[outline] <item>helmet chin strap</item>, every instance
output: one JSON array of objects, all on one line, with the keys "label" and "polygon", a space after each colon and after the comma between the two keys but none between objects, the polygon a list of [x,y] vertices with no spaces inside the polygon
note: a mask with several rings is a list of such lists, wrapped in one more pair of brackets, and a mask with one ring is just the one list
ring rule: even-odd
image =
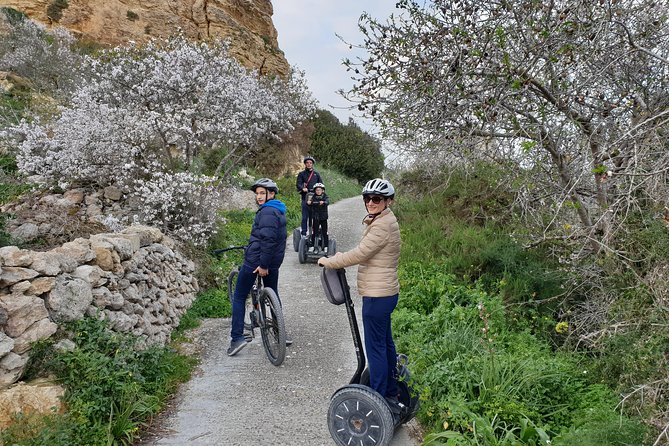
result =
[{"label": "helmet chin strap", "polygon": [[371,220],[370,225],[382,212],[386,210],[388,206],[387,205],[382,210],[377,213],[368,213],[368,215],[364,218],[363,219],[363,223],[364,221],[364,220],[371,217],[372,218],[372,222]]}]

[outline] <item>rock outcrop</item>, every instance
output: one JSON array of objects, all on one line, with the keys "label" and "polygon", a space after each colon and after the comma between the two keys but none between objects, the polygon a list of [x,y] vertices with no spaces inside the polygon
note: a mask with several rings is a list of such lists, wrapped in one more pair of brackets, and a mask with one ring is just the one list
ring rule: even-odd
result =
[{"label": "rock outcrop", "polygon": [[62,398],[65,392],[63,388],[58,385],[45,381],[39,381],[28,384],[24,383],[18,383],[5,391],[0,392],[0,430],[7,428],[12,422],[12,417],[19,412],[25,415],[36,414],[41,414],[45,415],[56,412],[61,412],[63,408]]},{"label": "rock outcrop", "polygon": [[261,69],[263,74],[286,75],[290,69],[283,53],[278,47],[277,32],[272,21],[273,8],[270,0],[4,0],[3,5],[23,12],[32,19],[47,24],[63,26],[95,42],[117,45],[131,41],[142,42],[154,37],[166,37],[180,30],[189,38],[198,39],[221,38],[230,39],[232,55],[249,68]]}]

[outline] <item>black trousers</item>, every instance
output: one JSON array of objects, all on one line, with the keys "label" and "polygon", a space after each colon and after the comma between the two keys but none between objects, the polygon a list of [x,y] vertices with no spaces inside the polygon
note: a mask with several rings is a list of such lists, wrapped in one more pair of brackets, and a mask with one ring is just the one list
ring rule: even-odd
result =
[{"label": "black trousers", "polygon": [[321,248],[323,249],[327,247],[329,242],[328,238],[328,234],[327,230],[328,230],[327,220],[320,220],[313,218],[312,234],[311,238],[312,246],[315,242],[315,237],[317,233],[321,234],[322,245]]}]

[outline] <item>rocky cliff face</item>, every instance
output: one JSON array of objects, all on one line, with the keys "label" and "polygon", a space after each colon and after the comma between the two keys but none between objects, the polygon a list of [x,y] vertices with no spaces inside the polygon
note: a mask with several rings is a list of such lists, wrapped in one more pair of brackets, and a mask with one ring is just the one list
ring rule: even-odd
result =
[{"label": "rocky cliff face", "polygon": [[22,11],[32,19],[48,24],[58,24],[97,42],[116,45],[132,40],[139,42],[155,37],[164,37],[174,34],[180,29],[192,39],[230,38],[232,55],[249,68],[262,69],[263,74],[288,74],[289,66],[282,51],[278,48],[277,33],[272,22],[273,7],[270,0],[3,0],[3,5]]}]

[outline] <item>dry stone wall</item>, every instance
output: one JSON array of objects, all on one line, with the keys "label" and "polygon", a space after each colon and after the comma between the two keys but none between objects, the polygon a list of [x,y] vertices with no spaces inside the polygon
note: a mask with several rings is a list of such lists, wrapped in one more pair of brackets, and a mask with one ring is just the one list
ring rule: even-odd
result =
[{"label": "dry stone wall", "polygon": [[26,250],[14,246],[0,247],[0,390],[17,381],[29,360],[31,343],[54,336],[61,324],[88,316],[106,319],[113,330],[138,336],[141,345],[164,345],[181,317],[194,301],[198,289],[194,263],[180,254],[173,241],[155,228],[134,224],[118,233],[103,233],[77,239],[45,252]]}]

